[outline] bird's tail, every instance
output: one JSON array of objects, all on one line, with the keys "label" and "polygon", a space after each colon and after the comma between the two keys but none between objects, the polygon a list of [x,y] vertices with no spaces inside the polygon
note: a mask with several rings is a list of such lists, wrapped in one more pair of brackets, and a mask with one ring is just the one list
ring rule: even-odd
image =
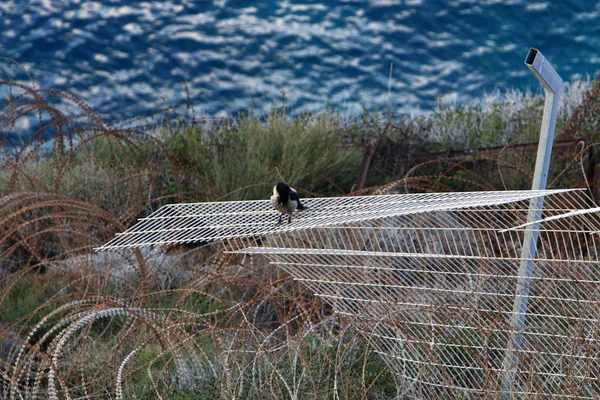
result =
[{"label": "bird's tail", "polygon": [[302,211],[306,210],[306,208],[299,200],[298,202],[297,209],[298,211]]}]

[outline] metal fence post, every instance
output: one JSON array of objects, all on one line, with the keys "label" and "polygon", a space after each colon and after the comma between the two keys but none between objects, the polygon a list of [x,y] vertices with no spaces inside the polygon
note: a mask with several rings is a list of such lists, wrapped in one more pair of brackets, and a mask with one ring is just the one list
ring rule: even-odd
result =
[{"label": "metal fence post", "polygon": [[[510,322],[512,333],[508,343],[503,365],[502,391],[504,399],[511,399],[514,388],[514,382],[518,367],[518,357],[522,344],[522,336],[528,304],[530,288],[535,266],[533,260],[536,255],[539,223],[528,226],[525,232],[522,248],[522,260],[520,264],[513,308]],[[530,48],[525,61],[526,65],[545,88],[545,102],[535,169],[532,190],[542,190],[546,188],[550,160],[556,122],[559,110],[559,106],[562,84],[562,79],[542,54],[536,49]],[[531,199],[527,219],[528,223],[540,220],[543,206],[543,197]]]}]

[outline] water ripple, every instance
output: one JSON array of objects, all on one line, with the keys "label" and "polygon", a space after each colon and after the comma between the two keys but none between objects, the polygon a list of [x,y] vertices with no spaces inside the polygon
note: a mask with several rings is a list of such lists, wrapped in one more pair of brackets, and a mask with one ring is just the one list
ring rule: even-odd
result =
[{"label": "water ripple", "polygon": [[184,82],[189,84],[195,107],[211,114],[234,114],[249,107],[260,110],[281,100],[281,92],[285,91],[294,109],[320,111],[328,102],[350,113],[359,113],[364,105],[371,108],[392,106],[400,111],[429,110],[441,96],[448,100],[464,101],[496,88],[538,86],[521,63],[529,46],[539,47],[565,79],[595,75],[600,65],[597,49],[600,44],[600,6],[593,1],[458,0],[446,1],[396,0],[297,2],[287,0],[255,1],[233,0],[211,1],[175,0],[138,2],[131,0],[92,1],[72,0],[6,0],[0,3],[0,30],[2,54],[28,66],[42,86],[56,86],[72,91],[97,108],[110,119],[121,119],[185,100]]}]

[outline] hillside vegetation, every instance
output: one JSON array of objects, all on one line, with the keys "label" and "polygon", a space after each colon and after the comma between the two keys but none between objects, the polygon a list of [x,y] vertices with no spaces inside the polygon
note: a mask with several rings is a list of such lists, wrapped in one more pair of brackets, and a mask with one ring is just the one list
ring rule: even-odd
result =
[{"label": "hillside vegetation", "polygon": [[[487,95],[479,102],[463,105],[439,104],[433,112],[416,115],[396,115],[385,110],[366,110],[354,119],[331,107],[318,114],[291,112],[283,101],[265,116],[247,115],[223,119],[192,115],[190,106],[164,111],[153,119],[111,125],[75,96],[61,90],[39,88],[32,81],[0,81],[3,98],[0,108],[0,221],[0,398],[40,397],[59,398],[197,398],[249,399],[312,398],[391,398],[411,395],[346,319],[333,315],[328,306],[274,267],[224,253],[219,246],[176,246],[164,249],[93,253],[94,249],[165,203],[269,198],[274,181],[288,181],[305,197],[409,192],[528,189],[534,165],[544,97],[511,90]],[[558,125],[549,187],[589,187],[597,201],[600,197],[597,138],[600,115],[600,81],[571,83],[566,89]]]}]

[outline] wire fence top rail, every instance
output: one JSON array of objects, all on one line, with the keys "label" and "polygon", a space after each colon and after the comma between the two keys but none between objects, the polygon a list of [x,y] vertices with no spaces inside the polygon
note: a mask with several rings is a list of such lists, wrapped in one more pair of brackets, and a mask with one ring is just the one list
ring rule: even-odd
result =
[{"label": "wire fence top rail", "polygon": [[295,213],[290,224],[285,223],[277,224],[279,214],[268,200],[194,203],[165,205],[147,217],[140,219],[137,223],[102,246],[95,248],[96,251],[101,250],[184,243],[221,241],[238,238],[261,236],[293,231],[347,224],[357,222],[412,214],[505,204],[572,191],[572,189],[558,189],[560,190],[464,192],[404,194],[348,197],[310,198],[302,200],[307,210]]}]

